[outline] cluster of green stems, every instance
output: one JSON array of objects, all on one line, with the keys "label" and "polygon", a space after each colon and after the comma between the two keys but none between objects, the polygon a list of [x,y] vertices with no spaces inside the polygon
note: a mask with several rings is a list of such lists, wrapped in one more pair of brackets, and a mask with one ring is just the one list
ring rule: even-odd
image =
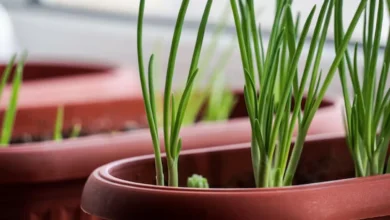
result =
[{"label": "cluster of green stems", "polygon": [[[227,78],[224,71],[234,51],[236,44],[236,40],[234,35],[224,50],[219,54],[221,54],[218,58],[217,51],[222,36],[227,27],[230,7],[229,2],[226,2],[225,7],[219,17],[215,28],[211,34],[211,40],[203,51],[199,63],[199,69],[198,74],[193,84],[193,91],[190,95],[188,103],[189,103],[183,121],[183,125],[191,125],[199,121],[201,122],[208,121],[212,122],[219,121],[223,121],[228,119],[237,101],[235,93],[228,87]],[[157,108],[158,124],[163,125],[163,102],[161,98],[157,97]],[[157,67],[156,74],[159,74],[161,52],[161,46],[158,46],[159,51],[155,52],[155,66]],[[174,99],[179,100],[185,90],[181,88],[174,93]],[[203,84],[207,81],[206,85]]]},{"label": "cluster of green stems", "polygon": [[[169,57],[165,83],[163,106],[163,135],[168,171],[168,186],[178,186],[178,162],[179,156],[182,146],[182,142],[179,137],[179,133],[183,122],[184,116],[192,90],[193,84],[198,71],[198,65],[204,37],[207,23],[212,4],[212,0],[208,0],[200,24],[187,80],[185,88],[181,96],[177,108],[172,90],[172,83],[175,70],[175,65],[177,54],[185,17],[190,0],[183,0],[179,12],[174,31]],[[137,42],[138,60],[140,77],[145,107],[147,113],[147,117],[155,153],[156,174],[156,181],[157,185],[164,185],[165,183],[160,147],[160,143],[156,111],[156,105],[154,85],[153,81],[154,71],[154,54],[150,56],[148,68],[148,80],[146,80],[143,58],[142,40],[143,22],[145,4],[145,0],[141,0],[140,4],[138,17]]]},{"label": "cluster of green stems", "polygon": [[[255,182],[257,187],[271,187],[291,185],[298,165],[303,148],[305,138],[314,115],[319,107],[326,92],[348,47],[349,41],[361,15],[365,8],[367,0],[361,1],[348,28],[337,49],[335,58],[323,80],[320,65],[332,12],[337,0],[325,0],[321,7],[310,43],[308,54],[305,58],[304,70],[301,77],[298,73],[298,66],[316,8],[315,5],[304,23],[303,30],[300,32],[291,10],[292,0],[277,0],[275,17],[267,50],[265,51],[262,40],[262,34],[257,25],[254,10],[254,0],[240,0],[238,8],[236,0],[231,0],[231,4],[239,43],[245,80],[245,95],[247,108],[252,129],[252,138],[251,151]],[[309,83],[309,88],[304,106],[302,101],[307,82]],[[293,132],[296,125],[298,129],[297,137],[293,145],[292,143]],[[256,86],[256,77],[258,81],[258,90]],[[292,114],[285,110],[292,109]]]},{"label": "cluster of green stems", "polygon": [[[384,174],[384,172],[390,173],[390,158],[385,169],[386,157],[390,140],[390,88],[386,88],[390,67],[390,27],[383,29],[383,22],[385,14],[385,0],[371,0],[364,11],[363,33],[362,34],[363,43],[362,47],[363,55],[363,73],[359,74],[358,54],[359,48],[357,44],[355,46],[353,56],[346,50],[345,57],[339,65],[339,75],[343,90],[345,105],[345,122],[348,146],[355,165],[356,177]],[[335,22],[335,29],[334,33],[335,43],[335,49],[339,47],[341,40],[344,36],[343,24],[342,20],[343,16],[343,0],[338,0],[335,9],[335,19],[341,22]],[[386,30],[388,35],[384,52],[384,56],[380,66],[378,66],[379,56],[382,50],[381,47],[382,32]],[[350,98],[349,87],[347,77],[352,85],[353,99]],[[387,1],[389,11],[390,13],[390,1]]]},{"label": "cluster of green stems", "polygon": [[[274,187],[291,185],[303,150],[303,145],[311,123],[337,71],[339,71],[346,100],[346,121],[350,148],[354,158],[358,177],[383,172],[390,131],[390,92],[385,90],[389,67],[390,47],[387,43],[379,86],[374,85],[376,77],[375,72],[379,49],[385,0],[361,0],[348,27],[344,33],[342,14],[343,7],[342,0],[325,0],[320,8],[318,17],[314,18],[317,6],[314,6],[304,21],[302,31],[299,27],[300,17],[295,18],[291,8],[292,0],[276,0],[276,11],[267,48],[263,42],[262,31],[256,19],[254,0],[230,0],[231,7],[234,19],[245,81],[244,94],[252,131],[251,152],[254,177],[257,187]],[[198,63],[207,21],[210,12],[212,1],[208,1],[201,21],[189,73],[184,91],[177,107],[171,89],[177,51],[183,24],[189,0],[184,0],[180,9],[173,37],[165,83],[163,114],[163,129],[168,171],[168,186],[178,186],[178,162],[181,145],[179,134],[195,77],[198,71]],[[145,75],[142,46],[142,32],[145,1],[141,0],[139,11],[137,44],[140,76],[150,130],[154,147],[156,170],[156,181],[158,185],[165,185],[160,150],[160,142],[156,116],[153,79],[153,55],[149,58],[148,81]],[[348,53],[349,42],[363,13],[365,26],[363,47],[364,55],[364,81],[361,89],[357,74],[356,48],[353,64]],[[329,26],[333,16],[335,31],[335,56],[328,70],[324,71],[320,68],[323,52],[327,39]],[[345,60],[349,71],[355,94],[353,105],[349,104],[346,80]],[[309,42],[308,54],[305,55],[303,71],[298,70],[298,64],[303,61],[302,56],[304,46]],[[310,42],[307,36],[312,25],[312,20],[316,20]],[[205,185],[192,182],[202,178],[193,178],[190,182],[195,186]],[[297,137],[292,142],[295,129],[297,129]],[[307,88],[306,100],[303,102],[304,93]],[[375,3],[380,2],[376,11]],[[377,137],[378,126],[381,132]]]}]

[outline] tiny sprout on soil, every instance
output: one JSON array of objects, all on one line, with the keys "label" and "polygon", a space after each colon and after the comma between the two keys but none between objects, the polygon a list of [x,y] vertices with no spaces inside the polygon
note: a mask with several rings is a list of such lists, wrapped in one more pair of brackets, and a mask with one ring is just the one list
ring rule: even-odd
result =
[{"label": "tiny sprout on soil", "polygon": [[[53,140],[59,142],[63,140],[63,136],[62,134],[63,130],[64,114],[64,106],[59,106],[57,112],[56,118],[53,135]],[[70,134],[69,138],[75,138],[79,137],[82,128],[81,124],[75,124],[72,129]]]},{"label": "tiny sprout on soil", "polygon": [[209,185],[207,179],[200,175],[196,174],[195,174],[188,178],[187,183],[187,187],[194,188],[209,188]]}]

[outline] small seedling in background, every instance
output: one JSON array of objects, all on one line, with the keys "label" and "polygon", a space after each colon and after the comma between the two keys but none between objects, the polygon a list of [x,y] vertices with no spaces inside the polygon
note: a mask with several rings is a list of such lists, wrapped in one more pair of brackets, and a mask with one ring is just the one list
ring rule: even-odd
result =
[{"label": "small seedling in background", "polygon": [[[62,134],[63,130],[64,116],[64,106],[59,106],[57,110],[57,112],[54,130],[53,135],[53,140],[59,142],[63,140],[63,136]],[[79,137],[82,128],[81,124],[75,124],[73,127],[71,132],[69,138],[75,138]]]},{"label": "small seedling in background", "polygon": [[[346,117],[345,121],[348,145],[353,159],[354,159],[356,173],[357,177],[383,174],[386,171],[385,166],[387,153],[390,140],[390,88],[386,88],[386,83],[388,78],[390,67],[390,28],[383,29],[388,31],[388,37],[384,54],[384,58],[381,62],[380,71],[377,71],[381,39],[383,28],[383,22],[385,11],[385,4],[384,0],[370,0],[370,3],[365,10],[364,26],[363,31],[363,56],[364,60],[363,77],[359,77],[358,58],[358,47],[356,44],[353,56],[346,52],[345,58],[339,67],[339,73],[344,95]],[[335,9],[335,19],[342,22],[335,22],[335,48],[338,48],[343,37],[343,12],[342,14],[343,0],[338,0]],[[347,76],[352,83],[353,93],[352,106],[349,92]],[[390,173],[390,157],[387,168],[387,173]]]},{"label": "small seedling in background", "polygon": [[187,179],[187,187],[194,188],[209,188],[209,185],[207,179],[200,175],[195,174],[193,175]]},{"label": "small seedling in background", "polygon": [[[14,76],[12,84],[12,90],[10,99],[3,119],[3,123],[0,140],[0,147],[4,147],[8,146],[11,140],[13,128],[17,110],[17,105],[20,88],[21,84],[22,84],[23,76],[24,64],[27,57],[27,53],[24,53],[18,63],[16,68],[14,72]],[[3,73],[3,74],[0,86],[0,100],[2,97],[3,92],[13,68],[16,59],[16,55],[12,57]]]},{"label": "small seedling in background", "polygon": [[61,106],[59,107],[58,108],[56,118],[54,131],[53,138],[54,141],[62,141],[63,137],[62,138],[62,133],[64,117],[64,108],[65,107]]},{"label": "small seedling in background", "polygon": [[[167,157],[168,173],[168,185],[178,187],[178,160],[182,145],[179,136],[180,131],[187,108],[189,98],[191,94],[193,83],[198,72],[198,63],[200,55],[207,22],[211,8],[212,0],[208,0],[199,26],[197,38],[186,84],[183,94],[178,102],[178,107],[176,111],[176,103],[172,93],[172,84],[175,67],[177,53],[184,21],[187,10],[189,4],[189,0],[183,0],[180,9],[176,22],[175,29],[173,36],[169,58],[167,72],[165,82],[165,86],[163,104],[163,122],[164,144]],[[154,55],[152,54],[149,61],[148,70],[148,80],[146,79],[145,74],[143,58],[142,40],[143,22],[145,4],[145,0],[141,0],[139,6],[137,36],[137,44],[139,71],[145,107],[150,131],[152,138],[155,156],[156,176],[156,181],[157,185],[164,185],[164,176],[160,148],[160,141],[158,131],[158,120],[156,112],[156,105],[154,85],[153,81],[154,73]]]},{"label": "small seedling in background", "polygon": [[82,125],[80,124],[75,124],[72,129],[72,131],[70,137],[71,138],[75,138],[79,137],[82,129]]},{"label": "small seedling in background", "polygon": [[228,119],[237,101],[235,94],[228,88],[226,88],[225,79],[224,75],[220,73],[214,75],[212,81],[212,85],[210,86],[208,94],[209,94],[206,111],[202,119],[204,121],[220,121]]},{"label": "small seedling in background", "polygon": [[[199,72],[197,78],[194,83],[194,93],[191,94],[188,101],[189,105],[183,120],[183,125],[189,125],[195,123],[201,109],[205,106],[206,115],[201,118],[201,120],[211,121],[226,120],[230,115],[230,113],[234,107],[235,102],[231,99],[236,97],[233,92],[226,86],[226,80],[218,81],[224,78],[223,73],[232,55],[236,45],[235,42],[237,38],[233,37],[226,49],[221,52],[221,56],[213,67],[211,60],[212,61],[216,55],[217,48],[219,41],[227,26],[229,13],[228,14],[229,4],[226,4],[225,8],[219,17],[217,25],[212,35],[211,41],[202,54],[202,57],[199,62]],[[179,90],[174,95],[174,100],[179,100],[185,90]],[[162,115],[162,100],[157,104],[158,116]],[[200,77],[211,77],[204,89],[202,85],[204,81]],[[221,105],[223,106],[223,112],[216,114]],[[163,123],[161,116],[159,119],[159,124]],[[223,93],[217,92],[217,90],[223,89]],[[211,76],[206,75],[206,73],[211,73]],[[155,47],[161,50],[161,46]],[[212,109],[217,106],[217,109]],[[178,106],[176,106],[176,112]]]}]

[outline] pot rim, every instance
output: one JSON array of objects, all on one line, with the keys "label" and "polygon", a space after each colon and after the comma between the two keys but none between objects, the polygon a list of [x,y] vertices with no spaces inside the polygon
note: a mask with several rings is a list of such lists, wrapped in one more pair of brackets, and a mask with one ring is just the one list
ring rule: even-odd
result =
[{"label": "pot rim", "polygon": [[[142,128],[134,131],[129,132],[125,132],[113,135],[111,134],[94,134],[74,139],[65,139],[60,142],[57,142],[53,140],[38,142],[19,144],[15,144],[11,146],[13,147],[0,148],[0,154],[7,153],[15,153],[22,152],[26,153],[30,152],[34,152],[43,150],[48,151],[56,151],[64,149],[74,148],[75,145],[83,144],[85,142],[96,141],[90,139],[106,139],[110,137],[119,137],[120,139],[123,137],[132,137],[132,133],[137,134],[149,133],[149,128]],[[190,126],[185,126],[184,129],[192,130],[191,127],[197,128],[202,127],[207,128],[208,126],[221,125],[232,122],[238,125],[240,125],[247,122],[248,117],[243,118],[234,118],[226,121],[208,122],[200,122]],[[329,109],[336,109],[342,107],[343,103],[341,97],[335,98],[325,97],[323,100],[332,104],[325,107],[319,108],[316,114],[322,114],[328,112]],[[314,136],[322,136],[322,134],[311,135]],[[242,90],[232,90],[236,92],[240,92]],[[334,134],[328,133],[324,135],[336,135]],[[52,148],[48,148],[49,145]],[[119,69],[116,70],[120,71]]]},{"label": "pot rim", "polygon": [[[155,155],[144,155],[146,156],[141,156],[123,159],[109,163],[96,169],[91,175],[103,184],[114,185],[123,189],[146,191],[165,194],[165,193],[174,194],[195,194],[218,195],[224,195],[225,193],[234,194],[239,194],[241,195],[246,194],[250,195],[254,194],[275,193],[286,193],[294,191],[308,191],[326,188],[340,187],[342,186],[355,184],[357,182],[362,183],[371,182],[369,183],[379,182],[385,180],[390,180],[390,174],[386,174],[374,176],[344,179],[324,182],[289,186],[266,188],[215,188],[205,189],[181,187],[160,186],[134,182],[121,179],[111,175],[111,171],[121,165],[127,165],[144,160],[153,159]],[[180,155],[198,154],[230,150],[236,150],[248,148],[250,147],[250,143],[245,143],[241,144],[237,144],[200,149],[188,150],[183,151]],[[316,135],[310,136],[306,139],[306,142],[314,142],[333,139],[345,138],[344,134],[320,134]],[[165,152],[163,155],[165,158]]]},{"label": "pot rim", "polygon": [[[126,158],[132,156],[153,154],[149,129],[140,129],[134,131],[115,134],[101,134],[88,136],[75,139],[67,139],[62,142],[50,141],[13,145],[13,147],[4,148],[0,148],[0,169],[14,177],[0,180],[0,184],[5,183],[47,182],[83,178],[87,178],[93,170],[102,165],[120,158]],[[239,127],[246,126],[247,122],[239,119],[232,122],[220,122],[211,124],[205,123],[200,123],[194,126],[183,127],[183,143],[186,149],[193,149],[198,147],[193,143],[193,139],[203,133],[218,135],[222,132],[233,132],[235,127]],[[232,143],[232,139],[224,139],[222,142],[216,143],[212,140],[206,140],[201,143],[202,146],[208,146],[223,145],[228,143]],[[93,163],[95,167],[84,168],[76,172],[72,171],[72,164],[78,165],[86,163]],[[238,143],[249,138],[245,132],[234,137],[234,143]],[[18,166],[18,158],[23,158],[23,166]],[[30,177],[21,177],[21,174],[33,175],[33,179]],[[50,164],[50,166],[42,166],[42,164]],[[162,151],[165,149],[161,146]]]},{"label": "pot rim", "polygon": [[[152,154],[153,150],[150,135],[149,129],[140,129],[134,131],[115,134],[99,134],[82,137],[75,139],[66,139],[61,142],[50,141],[30,143],[13,145],[7,148],[0,148],[0,169],[9,176],[0,180],[0,184],[9,183],[53,182],[73,179],[86,178],[98,167],[109,162],[119,159],[134,156]],[[201,146],[222,146],[231,144],[244,143],[250,139],[250,132],[236,132],[237,130],[250,129],[248,118],[235,118],[230,120],[210,123],[206,122],[199,123],[195,125],[183,127],[181,134],[183,141],[184,150],[195,149]],[[331,104],[318,110],[316,114],[319,118],[326,118],[330,115],[335,115],[341,103],[339,99],[329,97],[325,98]],[[206,134],[220,136],[227,133],[235,135],[217,141],[206,138],[199,141],[198,136]],[[74,169],[81,166],[85,167],[75,171]],[[164,152],[163,141],[161,138],[162,148]],[[23,161],[22,165],[20,165],[20,161]]]}]

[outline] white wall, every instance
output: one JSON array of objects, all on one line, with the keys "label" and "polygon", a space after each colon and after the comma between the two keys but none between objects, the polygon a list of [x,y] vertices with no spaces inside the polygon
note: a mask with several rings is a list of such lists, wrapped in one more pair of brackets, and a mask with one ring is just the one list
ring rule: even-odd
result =
[{"label": "white wall", "polygon": [[[132,66],[135,70],[137,69],[136,46],[136,25],[134,19],[115,19],[111,18],[70,13],[53,11],[34,7],[10,7],[9,10],[12,21],[14,25],[15,33],[20,46],[27,49],[33,59],[66,59],[87,60],[113,62],[122,65]],[[155,46],[156,39],[162,41],[164,46],[163,61],[167,61],[167,51],[169,48],[172,31],[172,26],[166,26],[146,25],[144,31],[144,47],[147,55]],[[193,48],[193,41],[195,37],[195,33],[193,29],[187,28],[183,31],[183,37],[176,67],[178,79],[175,85],[179,85],[186,76],[188,71],[188,66]],[[242,87],[243,80],[239,52],[236,50],[231,61],[228,66],[227,74],[228,80],[234,87]],[[326,71],[333,57],[333,45],[330,44],[325,50],[324,59],[321,68]],[[329,90],[329,94],[334,95],[341,95],[341,90],[338,82],[338,78],[336,75],[334,82]],[[232,35],[227,35],[222,38],[221,49],[229,43]],[[207,35],[206,42],[210,39]],[[162,68],[163,73],[166,68]]]}]

